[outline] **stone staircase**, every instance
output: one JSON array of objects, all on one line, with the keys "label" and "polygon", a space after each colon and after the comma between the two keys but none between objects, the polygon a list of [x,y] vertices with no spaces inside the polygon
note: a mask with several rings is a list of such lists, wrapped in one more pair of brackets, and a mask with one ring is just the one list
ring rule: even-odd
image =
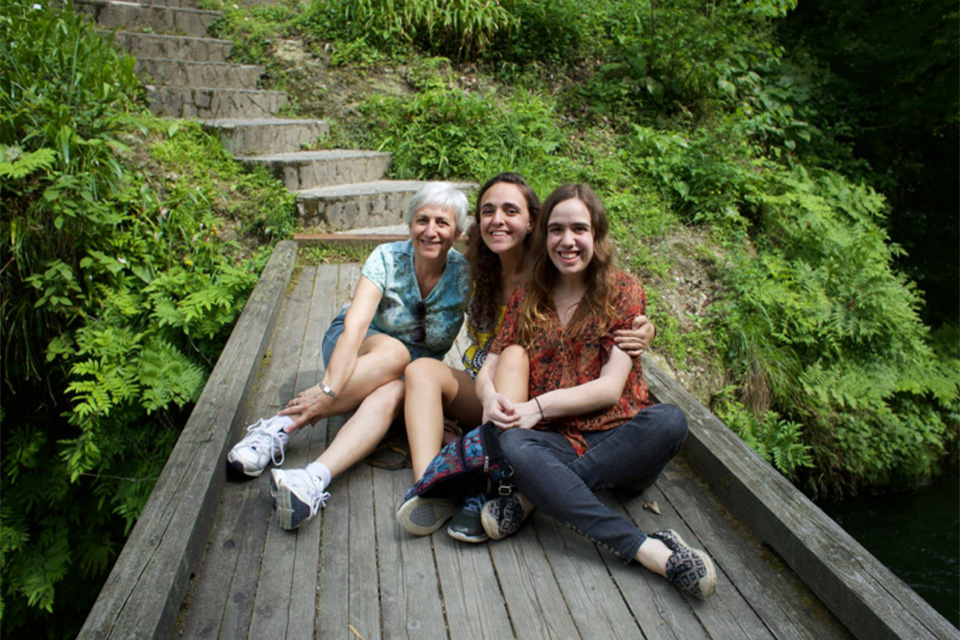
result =
[{"label": "stone staircase", "polygon": [[[323,120],[286,118],[278,116],[288,100],[285,93],[257,88],[263,68],[227,62],[232,43],[206,36],[208,28],[219,12],[197,9],[199,0],[144,0],[135,3],[110,0],[75,0],[77,9],[89,14],[104,30],[114,31],[114,41],[137,59],[136,69],[146,81],[151,112],[162,117],[195,119],[216,135],[237,160],[249,166],[263,165],[296,195],[301,226],[315,231],[333,232],[371,228],[388,228],[394,234],[402,224],[409,199],[423,183],[415,181],[392,181],[382,179],[391,159],[388,153],[364,150],[306,150],[329,132],[329,124]],[[458,186],[469,191],[477,185],[464,182]]]}]

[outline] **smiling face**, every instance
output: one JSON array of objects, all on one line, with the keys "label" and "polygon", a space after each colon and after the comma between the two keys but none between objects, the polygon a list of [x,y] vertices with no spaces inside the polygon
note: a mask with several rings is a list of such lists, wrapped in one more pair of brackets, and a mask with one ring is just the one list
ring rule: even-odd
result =
[{"label": "smiling face", "polygon": [[525,238],[532,228],[531,218],[523,192],[518,185],[506,182],[499,182],[490,187],[482,196],[479,209],[479,221],[481,236],[484,243],[492,252],[498,255],[521,248]]},{"label": "smiling face", "polygon": [[428,205],[420,208],[414,213],[410,225],[410,232],[416,254],[423,259],[428,260],[445,259],[447,253],[452,246],[457,234],[455,219],[453,213],[440,208]]},{"label": "smiling face", "polygon": [[548,256],[562,278],[571,278],[582,279],[586,270],[594,255],[594,233],[591,222],[591,215],[585,203],[577,198],[571,198],[558,203],[552,210],[547,224],[546,243]]}]

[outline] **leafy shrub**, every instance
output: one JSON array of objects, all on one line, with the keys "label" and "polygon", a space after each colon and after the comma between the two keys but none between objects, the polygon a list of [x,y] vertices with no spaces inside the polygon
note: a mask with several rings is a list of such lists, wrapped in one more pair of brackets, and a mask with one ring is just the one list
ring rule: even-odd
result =
[{"label": "leafy shrub", "polygon": [[132,59],[119,54],[68,6],[57,12],[8,2],[0,8],[3,73],[0,97],[0,193],[4,204],[1,285],[5,330],[1,339],[4,358],[0,530],[1,613],[4,636],[36,626],[48,637],[71,637],[78,629],[112,561],[146,501],[183,424],[267,257],[257,246],[290,231],[294,199],[264,171],[247,174],[197,124],[183,125],[156,120],[138,105],[143,90],[132,73]]}]

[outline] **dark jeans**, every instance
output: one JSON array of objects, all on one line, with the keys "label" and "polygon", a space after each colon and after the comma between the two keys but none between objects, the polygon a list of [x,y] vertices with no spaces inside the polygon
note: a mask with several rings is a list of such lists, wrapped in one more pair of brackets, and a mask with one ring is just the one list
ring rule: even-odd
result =
[{"label": "dark jeans", "polygon": [[499,435],[507,459],[514,470],[514,484],[537,508],[606,548],[628,563],[646,538],[646,534],[627,518],[612,511],[597,498],[593,490],[614,487],[622,487],[638,492],[652,485],[666,464],[679,452],[687,433],[687,419],[676,406],[662,404],[648,407],[620,426],[606,431],[582,433],[590,449],[579,458],[570,443],[561,434],[551,431],[510,429]]}]

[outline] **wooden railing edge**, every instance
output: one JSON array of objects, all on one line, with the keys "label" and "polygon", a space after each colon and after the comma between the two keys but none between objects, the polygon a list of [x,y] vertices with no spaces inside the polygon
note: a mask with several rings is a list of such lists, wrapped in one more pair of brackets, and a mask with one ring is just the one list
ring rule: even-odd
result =
[{"label": "wooden railing edge", "polygon": [[288,240],[278,243],[238,321],[140,516],[80,632],[78,639],[137,638],[165,639],[172,636],[180,606],[191,575],[201,560],[225,480],[224,458],[228,446],[238,437],[244,397],[255,382],[296,261],[297,243]]},{"label": "wooden railing edge", "polygon": [[760,540],[773,548],[855,636],[864,640],[897,639],[959,639],[960,631],[863,547],[800,491],[750,448],[721,421],[651,359],[644,355],[644,376],[650,391],[659,402],[673,404],[682,409],[688,419],[689,433],[682,452],[696,473],[703,479],[731,513],[750,527]]}]

